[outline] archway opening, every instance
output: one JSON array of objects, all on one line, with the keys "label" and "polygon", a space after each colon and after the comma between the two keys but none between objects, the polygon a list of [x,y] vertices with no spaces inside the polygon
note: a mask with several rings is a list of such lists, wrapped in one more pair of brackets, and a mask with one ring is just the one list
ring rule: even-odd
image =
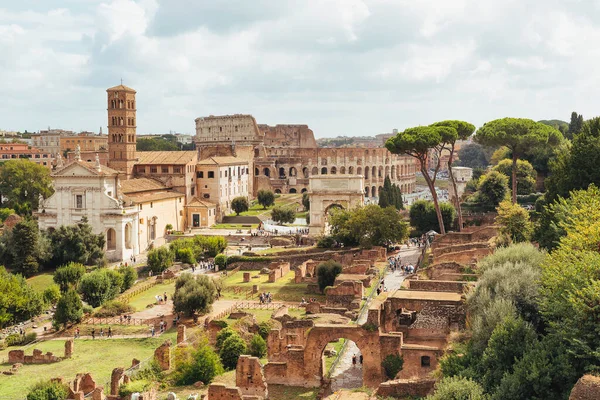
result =
[{"label": "archway opening", "polygon": [[306,193],[307,191],[306,187],[305,189],[304,187],[301,191],[301,193]]},{"label": "archway opening", "polygon": [[281,190],[279,189],[275,189],[274,193],[277,194],[281,194]]},{"label": "archway opening", "polygon": [[362,169],[361,167],[357,167],[357,169],[356,174],[358,175],[362,175]]},{"label": "archway opening", "polygon": [[321,173],[322,175],[326,175],[327,173],[327,169],[326,167],[322,167],[321,169]]},{"label": "archway opening", "polygon": [[365,197],[367,197],[367,198],[371,196],[369,196],[370,188],[368,187],[369,186],[365,187]]},{"label": "archway opening", "polygon": [[265,176],[270,177],[270,169],[268,168],[264,168],[264,170],[263,171]]},{"label": "archway opening", "polygon": [[317,167],[313,167],[311,173],[313,175],[318,175],[318,169]]},{"label": "archway opening", "polygon": [[106,236],[107,250],[116,250],[116,232],[113,228],[109,228],[106,233]]},{"label": "archway opening", "polygon": [[304,167],[302,171],[303,173],[304,178],[309,178],[309,171],[307,167]]},{"label": "archway opening", "polygon": [[349,174],[353,174],[354,173],[354,169],[353,166],[349,166],[348,171]]},{"label": "archway opening", "polygon": [[372,197],[377,197],[377,193],[376,188],[375,186],[372,186],[372,190],[371,191]]},{"label": "archway opening", "polygon": [[337,172],[337,170],[335,166],[333,166],[332,168],[331,166],[330,173],[332,174],[336,174]]},{"label": "archway opening", "polygon": [[132,228],[131,223],[127,223],[125,226],[125,245],[126,249],[131,249],[132,247]]},{"label": "archway opening", "polygon": [[290,167],[289,172],[289,176],[292,177],[296,177],[297,175],[297,171],[295,167]]},{"label": "archway opening", "polygon": [[321,376],[331,380],[331,390],[334,392],[343,388],[359,388],[363,386],[363,357],[362,353],[354,341],[342,338],[327,344],[323,350],[322,357]]},{"label": "archway opening", "polygon": [[259,176],[259,168],[255,168],[254,172],[255,176]]},{"label": "archway opening", "polygon": [[290,188],[289,191],[290,194],[293,194],[297,193],[297,190],[294,188]]},{"label": "archway opening", "polygon": [[345,174],[346,172],[346,170],[344,166],[343,166],[341,167],[340,168],[340,174]]},{"label": "archway opening", "polygon": [[281,179],[285,179],[286,177],[285,168],[281,167],[279,169],[279,178]]}]

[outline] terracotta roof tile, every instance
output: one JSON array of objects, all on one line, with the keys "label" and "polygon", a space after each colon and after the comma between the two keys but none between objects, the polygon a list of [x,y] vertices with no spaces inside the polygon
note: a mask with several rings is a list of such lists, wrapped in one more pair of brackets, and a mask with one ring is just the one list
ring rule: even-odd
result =
[{"label": "terracotta roof tile", "polygon": [[208,201],[203,200],[197,197],[195,197],[185,206],[188,207],[203,207],[212,208],[217,206],[213,203]]},{"label": "terracotta roof tile", "polygon": [[168,189],[164,184],[157,180],[148,178],[134,178],[136,179],[122,180],[121,183],[121,189],[124,194],[130,194],[142,192],[162,190],[161,191]]},{"label": "terracotta roof tile", "polygon": [[163,200],[176,198],[185,197],[185,195],[181,193],[170,191],[164,191],[166,192],[143,193],[139,193],[124,195],[124,199],[126,202],[131,201],[134,203],[146,203],[146,202]]},{"label": "terracotta roof tile", "polygon": [[197,151],[153,151],[141,152],[139,151],[135,154],[139,161],[135,161],[137,165],[166,164],[186,164],[194,161],[194,160],[197,155]]},{"label": "terracotta roof tile", "polygon": [[112,91],[124,91],[136,93],[136,91],[135,90],[131,88],[121,84],[107,89],[107,92]]},{"label": "terracotta roof tile", "polygon": [[198,161],[198,165],[218,165],[239,164],[246,164],[249,162],[241,158],[229,156],[216,156],[214,157],[209,157],[205,159]]}]

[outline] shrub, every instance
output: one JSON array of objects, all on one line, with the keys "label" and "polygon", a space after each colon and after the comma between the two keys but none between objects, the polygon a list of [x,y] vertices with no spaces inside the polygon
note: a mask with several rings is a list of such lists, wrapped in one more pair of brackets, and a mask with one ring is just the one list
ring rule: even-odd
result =
[{"label": "shrub", "polygon": [[56,306],[56,310],[53,319],[53,326],[58,327],[61,325],[66,326],[68,323],[79,322],[83,315],[83,310],[81,298],[74,289],[69,289],[59,300]]},{"label": "shrub", "polygon": [[263,206],[264,209],[273,205],[275,201],[275,197],[273,192],[262,189],[258,191],[257,196],[257,200],[259,204]]},{"label": "shrub", "polygon": [[500,226],[500,235],[515,243],[524,242],[529,241],[533,232],[533,225],[529,218],[529,212],[519,205],[517,204],[512,204],[510,201],[506,200],[501,202],[497,210],[498,214],[495,219],[495,223]]},{"label": "shrub", "polygon": [[79,284],[79,290],[82,294],[84,300],[93,307],[97,307],[106,301],[111,299],[115,296],[117,291],[113,287],[112,272],[103,269],[94,271],[83,276]]},{"label": "shrub", "polygon": [[176,259],[177,259],[181,262],[187,264],[195,264],[196,261],[193,250],[190,248],[185,248],[181,249],[178,249],[178,250],[176,254]]},{"label": "shrub", "polygon": [[59,286],[55,284],[52,284],[45,289],[43,293],[43,298],[45,303],[49,305],[55,305],[58,301],[60,297],[61,294]]},{"label": "shrub", "polygon": [[403,364],[403,357],[399,355],[391,354],[386,356],[382,363],[383,368],[384,368],[386,375],[389,379],[395,379],[396,375],[402,370]]},{"label": "shrub", "polygon": [[205,275],[201,275],[193,276],[189,274],[183,274],[177,278],[175,292],[173,296],[173,303],[175,312],[181,312],[192,317],[195,313],[205,313],[209,312],[212,304],[216,299],[217,293],[217,287],[212,277]]},{"label": "shrub", "polygon": [[[411,206],[409,211],[410,223],[415,229],[416,233],[420,235],[430,230],[440,231],[437,215],[433,202],[425,200],[416,200]],[[444,225],[447,231],[452,229],[454,225],[456,217],[456,211],[452,204],[445,202],[440,202],[440,208]]]},{"label": "shrub", "polygon": [[258,324],[258,334],[265,340],[266,340],[272,327],[272,325],[269,321],[265,321]]},{"label": "shrub", "polygon": [[94,316],[102,318],[111,317],[120,315],[134,311],[134,308],[128,304],[123,302],[114,300],[115,301],[109,301],[104,304],[99,310],[94,313]]},{"label": "shrub", "polygon": [[236,368],[238,358],[243,354],[247,352],[246,344],[244,340],[236,333],[227,338],[222,344],[219,354],[223,365],[226,370],[232,370]]},{"label": "shrub", "polygon": [[198,246],[202,248],[206,255],[210,257],[214,257],[218,254],[223,252],[227,246],[227,240],[222,236],[208,236],[198,235],[193,238],[194,243]]},{"label": "shrub", "polygon": [[254,334],[249,345],[249,351],[252,356],[260,358],[266,356],[267,352],[267,345],[265,339],[258,334]]},{"label": "shrub", "polygon": [[476,196],[478,202],[487,207],[495,207],[508,196],[510,191],[508,187],[508,178],[500,172],[492,171],[482,176],[479,181]]},{"label": "shrub", "polygon": [[137,272],[135,268],[131,266],[123,266],[118,269],[118,272],[122,275],[123,279],[121,290],[123,292],[132,287],[138,278]]},{"label": "shrub", "polygon": [[37,333],[32,332],[22,335],[15,333],[11,334],[5,338],[5,342],[6,346],[18,346],[25,345],[29,343],[34,342],[37,338]]},{"label": "shrub", "polygon": [[54,273],[53,278],[54,282],[59,285],[61,291],[66,292],[69,287],[76,287],[80,280],[86,272],[86,268],[82,264],[78,263],[71,262],[67,264],[56,269]]},{"label": "shrub", "polygon": [[318,239],[317,243],[317,247],[322,248],[332,248],[335,244],[335,239],[331,236],[322,236]]},{"label": "shrub", "polygon": [[193,350],[190,348],[180,348],[176,350],[174,380],[177,385],[189,385],[199,381],[208,384],[213,380],[215,376],[220,375],[224,372],[219,356],[216,354],[204,340],[197,349]]},{"label": "shrub", "polygon": [[219,331],[216,337],[216,341],[215,348],[218,350],[220,350],[224,341],[228,338],[236,333],[231,327],[227,326],[220,331]]},{"label": "shrub", "polygon": [[219,269],[223,269],[225,266],[227,262],[227,256],[224,254],[217,254],[219,255],[215,256],[214,261],[215,265],[219,267]]},{"label": "shrub", "polygon": [[323,291],[327,286],[331,286],[335,283],[335,279],[342,271],[342,266],[341,264],[331,260],[319,264],[317,271],[317,279],[320,290]]},{"label": "shrub", "polygon": [[248,211],[249,207],[248,200],[246,197],[240,196],[234,198],[231,203],[231,207],[234,212],[238,215],[243,212]]},{"label": "shrub", "polygon": [[149,268],[152,272],[156,274],[161,273],[166,270],[173,265],[174,257],[172,253],[165,247],[161,247],[161,248],[150,250],[148,254],[148,259],[147,263]]},{"label": "shrub", "polygon": [[435,391],[433,395],[427,397],[427,400],[485,400],[489,397],[485,395],[482,387],[476,382],[470,379],[462,377],[447,377],[435,384]]},{"label": "shrub", "polygon": [[152,384],[146,380],[136,380],[130,382],[126,384],[122,384],[119,388],[119,396],[122,397],[129,396],[134,393],[138,392],[141,393],[146,391],[151,388]]},{"label": "shrub", "polygon": [[286,208],[278,206],[278,207],[273,208],[271,212],[271,216],[272,220],[279,224],[293,223],[295,220],[295,211],[291,208]]},{"label": "shrub", "polygon": [[26,400],[63,400],[67,398],[68,394],[68,389],[67,385],[56,382],[40,382],[36,384],[32,387],[27,395]]},{"label": "shrub", "polygon": [[16,213],[13,209],[7,208],[0,208],[0,223],[4,223],[5,220],[11,215],[16,214]]}]

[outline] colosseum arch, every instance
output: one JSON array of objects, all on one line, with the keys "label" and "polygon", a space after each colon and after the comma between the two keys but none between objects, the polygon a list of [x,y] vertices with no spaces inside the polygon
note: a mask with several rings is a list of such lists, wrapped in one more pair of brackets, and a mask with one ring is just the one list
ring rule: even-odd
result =
[{"label": "colosseum arch", "polygon": [[309,169],[306,167],[304,167],[302,171],[304,178],[309,178]]},{"label": "colosseum arch", "polygon": [[378,171],[378,178],[382,178],[384,177],[383,172],[383,166],[379,166]]},{"label": "colosseum arch", "polygon": [[281,167],[279,169],[279,178],[281,179],[285,179],[286,177],[286,175],[285,168]]},{"label": "colosseum arch", "polygon": [[337,172],[337,168],[334,166],[333,165],[330,169],[330,174],[335,175]]},{"label": "colosseum arch", "polygon": [[372,193],[372,197],[377,197],[377,195],[376,186],[372,186],[371,193]]},{"label": "colosseum arch", "polygon": [[297,190],[294,188],[290,188],[289,191],[290,194],[293,194],[297,193]]},{"label": "colosseum arch", "polygon": [[[361,167],[357,167],[357,169],[356,174],[358,175],[362,175],[362,169]],[[352,168],[351,166],[350,168]]]},{"label": "colosseum arch", "polygon": [[341,166],[340,169],[340,174],[345,174],[346,172],[345,166]]},{"label": "colosseum arch", "polygon": [[322,167],[321,170],[321,175],[327,175],[328,171],[327,173],[327,169],[326,167]]},{"label": "colosseum arch", "polygon": [[386,157],[385,160],[385,164],[389,164],[390,163],[390,159]]},{"label": "colosseum arch", "polygon": [[313,167],[311,173],[311,175],[318,175],[318,169],[317,167]]},{"label": "colosseum arch", "polygon": [[391,170],[391,179],[394,180],[396,179],[396,166],[394,165],[392,165]]},{"label": "colosseum arch", "polygon": [[385,167],[385,172],[384,177],[389,177],[390,175],[390,167],[388,166]]},{"label": "colosseum arch", "polygon": [[348,174],[353,174],[354,172],[354,168],[353,166],[349,166],[348,169]]},{"label": "colosseum arch", "polygon": [[255,167],[254,172],[255,176],[259,176],[260,172],[258,167]]},{"label": "colosseum arch", "polygon": [[370,169],[368,166],[366,167],[365,168],[365,179],[369,179]]},{"label": "colosseum arch", "polygon": [[372,169],[371,173],[372,179],[375,179],[377,176],[377,171],[376,166],[373,166]]},{"label": "colosseum arch", "polygon": [[296,177],[297,175],[297,171],[295,167],[290,167],[289,170],[289,176],[292,177]]},{"label": "colosseum arch", "polygon": [[270,177],[271,173],[270,175],[270,169],[267,167],[265,167],[263,171],[264,175],[268,177]]},{"label": "colosseum arch", "polygon": [[371,196],[369,196],[370,192],[370,189],[367,185],[365,188],[365,197],[367,197],[367,198]]},{"label": "colosseum arch", "polygon": [[303,188],[301,191],[301,193],[306,193],[307,192],[307,188]]}]

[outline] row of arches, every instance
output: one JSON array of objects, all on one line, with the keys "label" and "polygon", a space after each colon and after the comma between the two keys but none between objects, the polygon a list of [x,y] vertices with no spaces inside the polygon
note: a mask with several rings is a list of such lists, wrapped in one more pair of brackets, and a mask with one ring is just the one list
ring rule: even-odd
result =
[{"label": "row of arches", "polygon": [[109,137],[111,137],[111,143],[121,143],[125,142],[130,143],[135,143],[135,135],[131,134],[130,135],[120,134],[113,134]]},{"label": "row of arches", "polygon": [[135,118],[129,118],[125,119],[124,117],[117,117],[113,116],[111,122],[112,122],[112,126],[125,126],[125,121],[127,122],[127,126],[135,126]]},{"label": "row of arches", "polygon": [[[366,186],[365,189],[365,197],[378,197],[381,192],[383,188],[382,186],[377,187],[375,186]],[[410,193],[414,192],[414,185],[412,184],[401,184],[399,186],[403,194]]]},{"label": "row of arches", "polygon": [[[116,250],[117,246],[117,237],[115,229],[109,228],[106,232],[106,246],[107,250],[111,251]],[[132,249],[132,232],[133,232],[131,223],[127,223],[124,230],[125,248],[128,249]]]},{"label": "row of arches", "polygon": [[[315,166],[310,171],[308,167],[302,168],[301,175],[305,178],[309,178],[309,176],[321,175],[352,174],[364,175],[365,179],[382,179],[388,175],[392,180],[399,179],[403,176],[416,172],[413,165],[383,166],[361,167],[347,166],[335,167],[337,166],[319,168]],[[298,177],[298,170],[294,166],[287,168],[283,167],[279,167],[276,172],[279,179],[285,179],[289,177]],[[271,168],[265,166],[262,171],[262,175],[269,177],[272,175]],[[260,170],[257,166],[255,169],[255,176],[261,175]]]},{"label": "row of arches", "polygon": [[114,109],[122,109],[126,106],[127,109],[134,109],[135,107],[135,101],[131,100],[126,100],[128,101],[114,99],[112,100],[111,101],[111,108]]}]

